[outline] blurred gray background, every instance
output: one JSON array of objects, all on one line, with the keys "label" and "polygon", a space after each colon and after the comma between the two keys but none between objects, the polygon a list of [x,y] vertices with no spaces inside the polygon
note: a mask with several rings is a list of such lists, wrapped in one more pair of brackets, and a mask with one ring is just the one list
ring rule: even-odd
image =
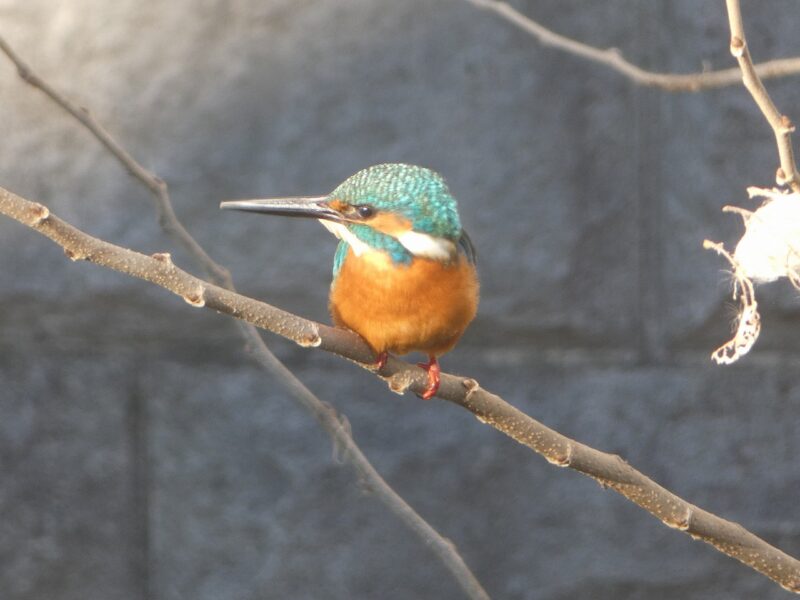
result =
[{"label": "blurred gray background", "polygon": [[[748,206],[746,185],[772,186],[777,157],[771,132],[742,86],[684,95],[639,88],[606,69],[540,46],[531,37],[463,0],[202,0],[0,0],[0,32],[41,76],[93,112],[139,160],[169,182],[178,215],[215,258],[230,267],[242,292],[324,322],[334,240],[316,224],[217,211],[220,199],[255,195],[324,194],[350,174],[377,161],[405,161],[431,166],[446,176],[480,255],[481,312],[458,348],[443,360],[444,369],[470,376],[544,423],[597,448],[616,453],[686,499],[744,525],[791,554],[800,555],[800,332],[798,295],[785,281],[758,290],[765,330],[752,353],[734,367],[713,366],[708,353],[728,338],[733,311],[723,261],[700,246],[704,237],[735,243],[740,219],[719,212],[726,203]],[[428,549],[333,460],[329,438],[248,356],[229,319],[188,305],[149,284],[84,263],[70,263],[52,243],[3,217],[0,233],[0,599],[81,599],[462,598],[461,591]],[[454,406],[392,395],[379,380],[343,361],[267,335],[269,345],[314,391],[349,417],[355,438],[389,483],[458,548],[493,598],[785,598],[786,591],[710,548],[664,526],[630,503],[576,473],[554,468]],[[158,229],[149,195],[88,134],[0,60],[0,185],[40,202],[89,233],[146,253],[171,251],[176,263],[197,273],[197,267]],[[554,30],[600,47],[614,46],[642,67],[673,73],[732,66],[723,1],[515,0],[514,5]],[[800,55],[796,0],[743,2],[750,47],[756,60]],[[779,107],[800,122],[799,78],[767,82]]]}]

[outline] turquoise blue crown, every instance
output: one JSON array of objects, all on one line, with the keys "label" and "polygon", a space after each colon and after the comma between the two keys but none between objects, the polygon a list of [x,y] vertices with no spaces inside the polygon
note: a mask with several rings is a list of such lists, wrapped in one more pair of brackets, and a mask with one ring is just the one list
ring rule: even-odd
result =
[{"label": "turquoise blue crown", "polygon": [[[442,176],[432,170],[419,166],[396,163],[387,163],[369,167],[354,174],[337,187],[328,197],[354,205],[369,205],[380,211],[391,212],[409,221],[414,231],[457,242],[462,232],[456,201],[450,192]],[[388,252],[395,264],[410,264],[413,258],[412,254],[394,238],[363,224],[347,224],[352,233],[371,247]],[[338,272],[347,250],[347,244],[341,241],[334,262],[334,275]]]}]

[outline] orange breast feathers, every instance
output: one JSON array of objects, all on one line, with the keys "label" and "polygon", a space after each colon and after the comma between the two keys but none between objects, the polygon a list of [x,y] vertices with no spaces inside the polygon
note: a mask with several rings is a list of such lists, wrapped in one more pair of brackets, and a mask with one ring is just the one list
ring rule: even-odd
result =
[{"label": "orange breast feathers", "polygon": [[357,256],[350,249],[331,288],[330,309],[334,324],[353,330],[364,338],[376,353],[387,351],[400,354],[416,351],[438,356],[452,349],[476,314],[479,294],[479,287],[475,267],[462,255],[450,263],[415,257],[410,265],[393,265],[390,258],[383,253],[373,252]]}]

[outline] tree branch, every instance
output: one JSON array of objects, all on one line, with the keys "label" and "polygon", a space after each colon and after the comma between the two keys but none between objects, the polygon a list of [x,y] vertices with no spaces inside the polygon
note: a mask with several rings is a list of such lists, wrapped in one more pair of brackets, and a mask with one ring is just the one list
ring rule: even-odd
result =
[{"label": "tree branch", "polygon": [[162,179],[151,173],[141,165],[97,122],[86,108],[76,105],[35,74],[16,54],[7,42],[0,35],[0,49],[16,67],[20,77],[29,84],[39,89],[63,109],[74,117],[90,131],[123,166],[130,174],[144,184],[155,195],[160,225],[188,251],[198,261],[200,265],[217,283],[230,287],[232,282],[229,272],[213,260],[188,232],[176,217],[169,198],[167,185]]},{"label": "tree branch", "polygon": [[[480,420],[540,454],[552,464],[573,469],[594,479],[604,487],[609,487],[641,507],[670,527],[678,529],[711,545],[768,577],[789,591],[800,593],[800,562],[740,526],[693,505],[667,490],[633,468],[618,456],[601,452],[564,436],[540,423],[479,386],[474,380],[442,373],[442,381],[437,396],[469,410]],[[46,206],[26,200],[0,187],[0,212],[30,227],[63,247],[68,257],[74,260],[86,260],[154,283],[178,295],[195,307],[205,306],[281,335],[305,347],[316,347],[357,362],[367,369],[374,356],[364,341],[354,333],[307,320],[272,306],[205,282],[176,267],[167,254],[144,255],[89,236],[50,213]],[[427,374],[421,369],[391,356],[381,373],[392,390],[422,392],[427,386]]]},{"label": "tree branch", "polygon": [[[577,470],[618,492],[669,525],[706,542],[764,574],[792,592],[800,592],[800,563],[734,523],[691,505],[635,470],[619,457],[600,452],[555,432],[480,387],[475,380],[443,374],[438,396],[472,411],[479,419],[544,456],[552,464]],[[51,215],[46,207],[25,200],[0,187],[0,212],[33,228],[62,246],[69,258],[87,260],[152,282],[178,294],[192,305],[213,308],[291,339],[303,346],[315,346],[368,366],[374,360],[371,351],[357,335],[316,323],[202,281],[175,267],[166,253],[148,257],[93,238]],[[613,68],[640,84],[676,91],[691,91],[738,82],[738,69],[690,75],[672,75],[647,72],[626,61],[616,50],[599,50],[549,31],[502,2],[491,0],[466,0],[477,6],[492,10],[539,38],[541,42]],[[67,102],[23,65],[0,37],[0,47],[12,60],[25,80],[38,87],[83,123],[134,175],[147,184],[160,200],[168,199],[164,183],[139,166],[85,111]],[[351,457],[361,455],[335,413],[312,395],[289,371],[287,385],[301,385],[294,393],[297,398],[305,390],[318,405],[312,402],[314,413]],[[428,379],[422,370],[392,357],[381,373],[395,392],[424,390]],[[765,78],[800,72],[798,58],[761,64],[754,70]],[[266,352],[258,352],[257,360],[274,373],[286,368],[271,355],[255,330],[243,323],[249,342]],[[372,467],[364,458],[363,463],[355,462],[357,471],[368,476]],[[206,268],[216,280],[224,282],[228,273]],[[412,528],[428,524],[412,520]]]},{"label": "tree branch", "polygon": [[738,61],[744,85],[751,95],[773,130],[776,140],[780,161],[780,166],[775,174],[778,185],[788,185],[796,192],[800,192],[800,179],[794,159],[791,136],[795,128],[790,119],[779,112],[769,95],[759,76],[758,71],[754,66],[747,46],[739,1],[735,0],[726,0],[731,36],[730,49],[731,53]]},{"label": "tree branch", "polygon": [[[694,92],[736,84],[741,81],[740,69],[734,68],[688,74],[673,74],[652,72],[643,69],[625,59],[618,49],[600,49],[556,33],[523,14],[507,3],[499,0],[465,0],[476,7],[494,12],[504,19],[533,36],[542,44],[608,67],[640,85],[654,87],[673,92]],[[767,61],[754,67],[756,74],[763,78],[776,78],[800,73],[800,57]]]},{"label": "tree branch", "polygon": [[[362,481],[386,507],[429,546],[450,572],[467,596],[473,600],[489,600],[489,596],[466,564],[453,543],[443,537],[414,510],[377,472],[352,438],[348,429],[342,425],[346,420],[329,405],[319,399],[271,352],[254,325],[240,320],[240,331],[257,362],[283,385],[295,399],[313,415],[331,437],[343,460],[353,467]],[[161,227],[193,256],[209,277],[227,290],[234,292],[235,288],[229,271],[214,261],[184,227],[173,210],[167,184],[136,161],[102,126],[87,109],[76,105],[35,74],[16,54],[1,36],[0,49],[16,67],[21,78],[38,89],[75,118],[108,150],[129,173],[143,184],[153,193]],[[196,284],[187,280],[172,289],[192,305],[202,306],[204,302],[203,282]],[[157,254],[151,257],[162,265],[159,277],[170,279],[174,268],[168,254]],[[118,270],[132,274],[124,269],[147,269],[139,260],[132,257],[129,265],[120,264]],[[312,327],[301,334],[298,343],[314,343],[316,336]],[[74,260],[91,258],[81,255],[84,249],[77,247],[68,250],[64,245],[66,254]],[[292,315],[278,311],[272,318],[289,318],[289,329],[302,329],[302,325],[291,320]],[[81,233],[66,224],[62,224],[62,235],[69,237]],[[93,250],[101,254],[108,250],[114,255],[114,246],[101,244]],[[42,220],[47,221],[46,209],[42,208]],[[150,280],[163,286],[166,279],[160,281]]]}]

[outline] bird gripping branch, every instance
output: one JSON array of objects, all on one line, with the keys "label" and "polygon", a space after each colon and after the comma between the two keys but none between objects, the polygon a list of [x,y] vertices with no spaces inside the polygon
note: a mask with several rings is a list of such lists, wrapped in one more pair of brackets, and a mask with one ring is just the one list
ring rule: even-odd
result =
[{"label": "bird gripping branch", "polygon": [[329,305],[334,324],[357,332],[376,353],[376,370],[382,369],[390,352],[401,355],[416,350],[427,354],[428,362],[418,365],[428,372],[428,385],[421,398],[430,399],[438,391],[440,371],[438,357],[452,349],[476,314],[479,296],[479,286],[475,264],[475,252],[468,235],[461,226],[456,202],[442,177],[431,169],[405,164],[380,164],[361,170],[347,179],[327,196],[227,201],[220,204],[220,208],[280,215],[316,218],[340,240],[334,259]]}]

